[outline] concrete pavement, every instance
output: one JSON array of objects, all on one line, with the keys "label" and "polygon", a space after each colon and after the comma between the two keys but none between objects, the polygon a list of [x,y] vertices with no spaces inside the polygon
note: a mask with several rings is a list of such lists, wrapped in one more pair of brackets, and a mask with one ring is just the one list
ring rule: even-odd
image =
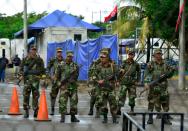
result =
[{"label": "concrete pavement", "polygon": [[[80,84],[79,88],[79,92],[78,115],[79,120],[80,118],[80,123],[70,123],[70,116],[67,114],[65,123],[59,123],[60,117],[58,110],[58,102],[56,102],[56,107],[55,116],[51,117],[50,115],[51,122],[38,122],[34,121],[33,116],[33,112],[34,111],[30,110],[30,118],[24,120],[23,115],[17,116],[8,116],[7,113],[9,108],[10,100],[12,92],[13,84],[8,84],[0,83],[0,107],[4,111],[0,113],[0,131],[44,131],[42,130],[49,131],[61,131],[59,130],[68,131],[74,131],[72,130],[79,131],[122,131],[122,118],[119,119],[119,124],[112,124],[111,116],[109,113],[108,118],[109,116],[108,124],[102,124],[101,121],[103,120],[94,118],[94,116],[88,116],[87,114],[89,110],[89,100],[90,98],[87,92],[89,90],[87,86],[83,83]],[[185,131],[188,131],[188,102],[187,95],[188,97],[188,92],[179,90],[177,88],[177,82],[173,81],[169,81],[169,91],[171,95],[170,100],[171,105],[170,108],[170,112],[181,112],[185,113]],[[143,96],[136,99],[136,106],[135,111],[138,112],[143,111],[147,111],[147,91]],[[176,116],[174,116],[174,120],[172,120],[173,126],[165,126],[165,131],[179,131],[179,118]],[[160,120],[154,119],[154,125],[147,125],[146,128],[149,131],[160,131]],[[22,87],[17,87],[19,98],[21,112],[23,112],[22,103],[23,98],[22,93]],[[50,88],[46,89],[48,108],[50,103],[50,98],[49,96]],[[122,111],[128,112],[130,109],[127,101]],[[134,119],[141,123],[141,116],[135,116]],[[144,88],[138,87],[138,93]],[[50,107],[48,109],[50,114]]]}]

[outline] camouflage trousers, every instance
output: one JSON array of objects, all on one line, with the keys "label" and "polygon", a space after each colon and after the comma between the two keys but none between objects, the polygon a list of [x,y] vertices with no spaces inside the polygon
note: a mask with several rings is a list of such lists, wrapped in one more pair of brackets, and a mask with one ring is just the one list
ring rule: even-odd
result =
[{"label": "camouflage trousers", "polygon": [[136,87],[133,83],[132,85],[121,85],[121,88],[119,93],[118,104],[119,107],[123,107],[126,99],[126,95],[128,91],[129,102],[129,106],[134,107],[135,105],[136,91]]},{"label": "camouflage trousers", "polygon": [[108,113],[108,108],[107,104],[109,101],[110,111],[113,117],[114,116],[115,116],[117,112],[117,103],[115,93],[115,91],[111,90],[101,90],[101,95],[102,103],[101,112],[103,115],[107,115]]},{"label": "camouflage trousers", "polygon": [[91,97],[90,102],[90,108],[93,108],[94,104],[96,108],[100,108],[101,104],[101,97],[100,92],[97,88],[99,87],[95,87],[91,89],[90,94]]},{"label": "camouflage trousers", "polygon": [[[154,109],[154,107],[156,111],[159,112],[163,109],[164,112],[168,112],[169,110],[169,94],[167,90],[162,90],[159,92],[155,92],[153,88],[152,87],[149,91],[148,98],[148,111],[152,112]],[[156,86],[155,88],[157,88]],[[160,88],[159,86],[158,88]]]},{"label": "camouflage trousers", "polygon": [[23,106],[24,110],[26,110],[30,109],[29,103],[30,99],[30,95],[32,91],[32,98],[33,96],[32,101],[32,106],[33,110],[38,110],[38,104],[39,94],[40,96],[39,91],[39,80],[25,80],[24,84],[23,95]]},{"label": "camouflage trousers", "polygon": [[54,107],[55,106],[55,102],[59,91],[59,84],[58,86],[59,83],[57,81],[55,82],[56,81],[52,82],[52,86],[50,94],[51,100],[51,107]]},{"label": "camouflage trousers", "polygon": [[62,114],[66,114],[67,110],[67,107],[68,97],[70,101],[70,114],[73,115],[77,114],[77,108],[78,100],[77,89],[73,90],[70,90],[65,87],[61,87],[63,88],[60,88],[59,105],[59,113]]}]

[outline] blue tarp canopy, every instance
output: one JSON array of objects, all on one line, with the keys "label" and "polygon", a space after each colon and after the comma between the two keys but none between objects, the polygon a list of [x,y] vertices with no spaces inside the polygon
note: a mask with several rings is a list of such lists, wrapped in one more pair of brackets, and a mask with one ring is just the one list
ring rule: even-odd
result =
[{"label": "blue tarp canopy", "polygon": [[79,75],[79,80],[87,80],[88,78],[88,71],[90,66],[93,61],[94,60],[98,59],[100,50],[103,48],[111,48],[111,53],[110,55],[111,59],[118,63],[118,48],[117,35],[104,35],[94,40],[89,40],[85,42],[81,43],[79,42],[75,42],[71,40],[69,40],[59,43],[48,43],[47,50],[47,62],[52,58],[56,56],[56,49],[57,47],[61,47],[63,50],[62,54],[65,59],[66,57],[66,51],[68,50],[72,50],[74,53],[74,61],[80,66]]},{"label": "blue tarp canopy", "polygon": [[[85,22],[82,20],[76,17],[59,10],[55,10],[55,11],[48,15],[43,17],[34,23],[28,26],[28,30],[29,36],[35,35],[34,34],[43,31],[41,30],[50,27],[65,27],[69,28],[74,27],[72,28],[79,27],[86,28],[87,30],[92,31],[99,32],[103,30],[103,29],[92,24]],[[21,30],[14,34],[16,36],[14,37],[19,37],[23,36],[23,30]]]}]

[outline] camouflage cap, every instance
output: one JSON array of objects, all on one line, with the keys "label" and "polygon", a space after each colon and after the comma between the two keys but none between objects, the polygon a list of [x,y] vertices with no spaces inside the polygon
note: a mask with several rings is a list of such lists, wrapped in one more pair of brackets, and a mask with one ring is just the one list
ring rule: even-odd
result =
[{"label": "camouflage cap", "polygon": [[102,53],[110,54],[111,53],[111,49],[109,48],[104,48],[99,51]]},{"label": "camouflage cap", "polygon": [[66,56],[73,56],[73,51],[68,50],[67,52],[66,50]]},{"label": "camouflage cap", "polygon": [[135,52],[134,48],[129,48],[128,53],[129,54],[135,54]]},{"label": "camouflage cap", "polygon": [[154,50],[154,54],[162,54],[162,50],[159,48]]},{"label": "camouflage cap", "polygon": [[56,47],[56,52],[62,52],[62,48],[58,47],[57,49]]},{"label": "camouflage cap", "polygon": [[35,47],[34,45],[29,48],[32,50],[37,50],[36,45]]}]

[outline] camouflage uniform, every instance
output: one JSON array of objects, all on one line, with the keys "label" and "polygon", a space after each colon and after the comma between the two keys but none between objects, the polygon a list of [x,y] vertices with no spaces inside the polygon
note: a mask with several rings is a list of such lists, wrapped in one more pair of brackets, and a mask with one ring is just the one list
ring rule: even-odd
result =
[{"label": "camouflage uniform", "polygon": [[[97,85],[96,77],[95,77],[97,74],[96,69],[97,65],[101,62],[101,58],[98,59],[91,64],[89,71],[89,81],[93,81],[92,82],[93,87],[90,92],[91,97],[90,102],[90,110],[88,114],[89,115],[93,115],[93,108],[95,104],[96,110],[96,116],[94,117],[99,118],[100,116],[100,112],[101,102],[101,98],[100,91]],[[100,56],[107,53],[108,54],[110,54],[110,48],[103,48],[100,52]]]},{"label": "camouflage uniform", "polygon": [[[107,102],[109,102],[111,114],[112,114],[113,122],[113,123],[117,123],[116,117],[117,107],[117,103],[115,95],[115,89],[114,78],[111,80],[107,79],[111,76],[115,76],[116,69],[114,63],[113,63],[109,61],[107,63],[103,64],[102,62],[97,65],[96,70],[97,74],[96,76],[97,80],[104,80],[103,84],[98,84],[98,87],[100,91],[101,99],[101,105],[102,103],[101,111],[102,115],[103,113],[104,118],[103,123],[107,123],[107,117],[108,111]],[[105,59],[106,58],[109,56],[105,55]]]},{"label": "camouflage uniform", "polygon": [[[125,102],[127,92],[128,92],[129,100],[129,105],[131,108],[131,112],[134,112],[135,101],[136,95],[136,83],[140,82],[139,81],[140,75],[140,68],[139,64],[132,59],[128,58],[127,60],[123,61],[120,72],[121,72],[122,69],[125,72],[121,74],[120,75],[120,82],[121,88],[119,93],[118,110],[117,114],[120,115],[121,115],[121,107],[123,107]],[[129,53],[129,54],[132,53],[134,54],[135,53],[133,49],[131,50],[130,48]]]},{"label": "camouflage uniform", "polygon": [[[30,57],[29,55],[25,58],[24,58],[21,64],[20,71],[21,73],[24,77],[24,81],[23,98],[23,105],[24,109],[26,112],[24,116],[26,118],[30,117],[29,116],[29,110],[30,106],[29,105],[30,94],[32,91],[32,97],[33,95],[32,101],[32,105],[34,112],[34,117],[36,117],[38,112],[38,105],[39,91],[39,87],[40,77],[45,71],[44,67],[44,63],[42,59],[38,56],[37,55],[34,57]],[[33,49],[37,49],[34,47],[30,48]]]},{"label": "camouflage uniform", "polygon": [[[52,109],[51,114],[52,115],[54,115],[54,110],[56,98],[58,94],[59,90],[60,82],[59,78],[54,79],[56,80],[52,80],[52,86],[50,95],[51,99],[51,111]],[[60,58],[56,57],[51,59],[48,64],[47,69],[47,70],[50,76],[51,69],[53,68],[53,72],[52,73],[54,76],[55,70],[57,70],[58,65],[63,61],[63,57],[61,56]],[[62,51],[62,49],[61,48],[57,48],[56,51],[61,53]]]},{"label": "camouflage uniform", "polygon": [[[161,107],[162,107],[164,112],[168,112],[169,110],[169,98],[168,87],[168,83],[167,78],[166,80],[160,83],[159,83],[155,86],[149,88],[148,101],[148,111],[153,112],[155,106],[156,111],[159,112],[161,111]],[[170,78],[173,74],[173,67],[170,66],[166,64],[164,60],[163,59],[160,63],[155,60],[152,60],[152,61],[148,63],[145,75],[145,81],[148,82],[153,81],[157,79],[163,74],[168,72],[172,72]],[[152,124],[153,123],[153,119],[151,114],[148,121],[148,124]],[[156,49],[154,52],[154,54],[160,53],[161,55],[162,53],[160,49]],[[170,124],[170,121],[166,118],[165,117],[165,122],[166,124]]]},{"label": "camouflage uniform", "polygon": [[[65,120],[65,116],[67,109],[67,105],[68,97],[70,100],[70,106],[71,122],[79,122],[79,121],[75,116],[76,113],[77,115],[77,106],[78,100],[77,89],[78,85],[77,84],[77,80],[79,72],[79,70],[77,64],[71,61],[72,62],[67,62],[67,58],[66,58],[65,62],[62,62],[61,66],[60,64],[59,66],[56,73],[57,76],[60,76],[60,80],[62,81],[68,77],[70,77],[70,79],[63,84],[60,88],[59,106],[59,111],[61,115],[61,122],[64,122]],[[68,57],[71,56],[72,58],[73,54],[71,51],[67,51],[67,56]],[[74,71],[74,74],[71,73]],[[73,75],[70,75],[71,74]]]},{"label": "camouflage uniform", "polygon": [[93,115],[93,108],[95,104],[96,110],[96,118],[100,117],[99,114],[100,102],[99,104],[100,95],[99,88],[98,90],[97,85],[96,78],[93,77],[96,75],[96,68],[97,64],[101,63],[100,62],[100,59],[99,59],[95,61],[91,64],[89,71],[89,78],[90,80],[88,81],[92,81],[92,85],[93,87],[90,92],[89,91],[91,97],[90,102],[90,110],[88,114],[89,115]]}]

